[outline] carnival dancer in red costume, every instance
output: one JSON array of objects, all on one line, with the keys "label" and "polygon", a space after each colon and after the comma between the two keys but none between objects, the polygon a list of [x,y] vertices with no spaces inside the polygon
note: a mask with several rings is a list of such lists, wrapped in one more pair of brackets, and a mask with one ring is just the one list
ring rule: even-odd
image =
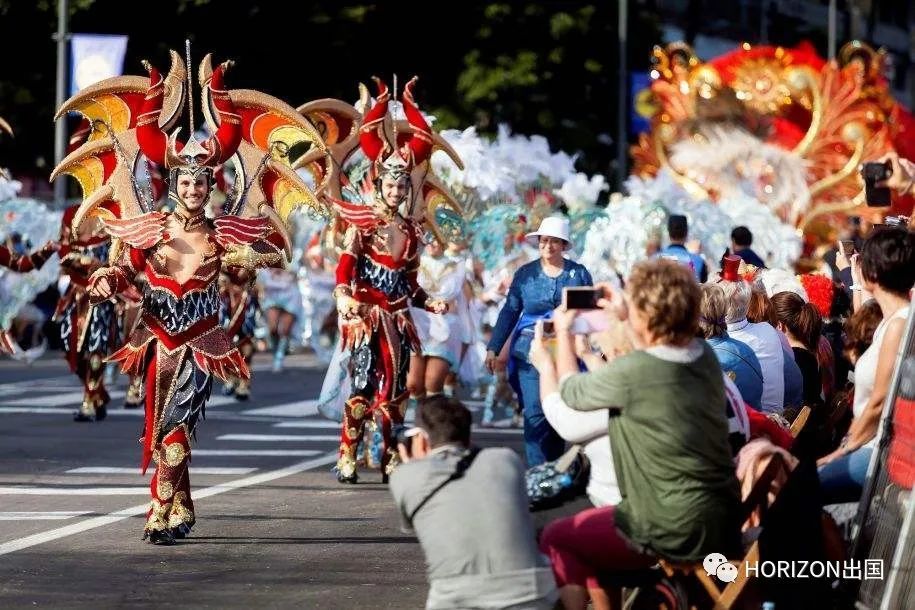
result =
[{"label": "carnival dancer in red costume", "polygon": [[[221,281],[222,315],[222,325],[249,367],[255,351],[255,339],[254,335],[257,314],[259,306],[256,292],[253,288],[254,276],[244,269],[232,270],[223,273]],[[252,379],[249,373],[249,378],[237,377],[229,381],[224,387],[224,394],[233,396],[239,401],[249,400]]]},{"label": "carnival dancer in red costume", "polygon": [[[149,79],[118,77],[91,86],[64,104],[57,116],[73,109],[91,116],[105,100],[123,112],[90,117],[104,125],[88,143],[67,157],[54,172],[75,174],[99,168],[92,186],[72,221],[75,228],[91,216],[100,216],[106,230],[120,245],[114,264],[100,268],[90,277],[88,290],[94,303],[102,303],[129,287],[138,272],[146,275],[141,318],[126,344],[110,357],[128,374],[145,374],[145,418],[142,465],[144,473],[151,460],[158,463],[150,485],[152,497],[143,536],[154,544],[169,544],[189,533],[196,520],[188,474],[190,441],[209,396],[213,379],[248,378],[246,362],[219,323],[220,299],[218,281],[222,269],[248,269],[283,264],[289,241],[284,219],[297,205],[314,203],[314,197],[282,156],[294,142],[280,140],[283,136],[324,146],[314,127],[284,103],[255,91],[224,91],[223,76],[229,61],[213,69],[207,55],[200,68],[200,81],[204,89],[204,113],[213,135],[202,142],[194,139],[193,112],[188,48],[187,67],[172,51],[172,68],[165,79],[148,63]],[[227,214],[210,222],[203,213],[213,185],[213,167],[232,158],[244,183]],[[171,213],[156,212],[132,172],[140,154],[169,171],[169,195],[176,207]],[[180,117],[184,99],[188,100],[190,139],[182,145],[176,132],[166,135]],[[258,129],[261,118],[284,132]]]},{"label": "carnival dancer in red costume", "polygon": [[337,284],[334,294],[341,319],[343,344],[351,353],[352,392],[345,405],[340,450],[336,471],[338,482],[356,483],[356,449],[367,421],[374,418],[382,431],[382,476],[385,481],[394,464],[393,426],[402,425],[407,394],[406,380],[411,354],[421,349],[408,307],[423,307],[434,313],[444,313],[449,308],[445,302],[429,299],[417,282],[423,230],[411,213],[415,197],[410,172],[428,160],[434,146],[429,126],[415,104],[412,93],[416,78],[406,84],[402,98],[404,111],[413,131],[401,142],[396,134],[389,140],[384,125],[391,96],[385,84],[376,78],[379,89],[377,102],[365,115],[360,131],[360,146],[371,164],[363,193],[364,206],[332,198],[336,211],[348,224],[336,274]]},{"label": "carnival dancer in red costume", "polygon": [[106,417],[110,399],[104,383],[104,360],[116,346],[117,324],[114,302],[107,302],[92,306],[86,289],[92,273],[107,263],[111,241],[96,219],[90,219],[77,229],[72,226],[78,206],[70,206],[63,214],[59,251],[62,271],[70,280],[57,305],[53,319],[59,323],[61,339],[64,345],[64,355],[71,371],[78,376],[84,387],[83,402],[73,418],[77,422],[100,421]]}]

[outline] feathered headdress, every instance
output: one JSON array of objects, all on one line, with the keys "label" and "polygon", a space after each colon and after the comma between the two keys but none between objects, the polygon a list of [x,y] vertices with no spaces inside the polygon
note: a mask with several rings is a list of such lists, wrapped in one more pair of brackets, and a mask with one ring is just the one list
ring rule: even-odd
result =
[{"label": "feathered headdress", "polygon": [[414,102],[413,91],[417,77],[413,77],[406,85],[401,98],[404,112],[411,128],[412,133],[402,135],[397,133],[395,121],[392,135],[387,134],[385,128],[391,94],[386,84],[380,78],[372,77],[378,88],[377,102],[367,113],[360,129],[360,145],[364,153],[372,164],[370,176],[372,180],[385,176],[397,179],[409,175],[415,167],[430,159],[433,147],[433,141],[430,127]]},{"label": "feathered headdress", "polygon": [[[59,120],[69,112],[79,112],[92,126],[87,141],[74,150],[52,172],[51,179],[65,173],[77,178],[83,190],[83,199],[72,219],[74,230],[86,216],[101,217],[109,233],[118,232],[117,237],[145,245],[148,239],[137,241],[133,227],[162,224],[147,188],[137,181],[137,168],[148,160],[171,171],[173,186],[177,173],[211,173],[215,167],[232,159],[238,186],[216,231],[229,234],[227,226],[273,225],[285,242],[288,257],[292,252],[286,223],[291,212],[303,205],[328,216],[323,205],[292,167],[300,156],[307,156],[315,165],[329,162],[325,144],[315,125],[281,100],[254,90],[225,90],[223,80],[231,61],[213,68],[209,54],[201,61],[198,76],[203,96],[202,111],[212,137],[199,141],[194,138],[189,51],[185,62],[176,51],[171,51],[171,67],[164,77],[152,64],[144,63],[150,77],[124,76],[110,78],[85,88],[63,104],[55,117]],[[191,134],[186,142],[179,139],[175,128],[187,100]],[[142,215],[148,222],[133,221]]]}]

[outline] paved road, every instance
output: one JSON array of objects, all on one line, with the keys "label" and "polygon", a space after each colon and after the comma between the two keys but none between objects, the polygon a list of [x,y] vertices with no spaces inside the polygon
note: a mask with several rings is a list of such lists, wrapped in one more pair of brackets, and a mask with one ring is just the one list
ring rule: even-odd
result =
[{"label": "paved road", "polygon": [[[339,486],[330,473],[338,440],[338,426],[316,415],[313,404],[323,377],[321,366],[308,356],[291,357],[284,373],[270,373],[267,359],[256,359],[253,400],[242,404],[214,392],[194,450],[191,477],[198,520],[192,538],[171,547],[156,547],[140,542],[148,493],[148,478],[139,474],[140,448],[136,440],[142,426],[140,412],[120,409],[125,380],[118,379],[109,416],[104,422],[76,424],[70,418],[81,396],[78,384],[57,357],[47,357],[29,367],[10,361],[0,361],[0,607],[147,607],[179,604],[199,607],[422,608],[426,592],[422,554],[415,538],[400,531],[391,499],[377,472],[365,472],[359,486]],[[474,432],[478,443],[520,447],[520,430],[500,429]]]}]

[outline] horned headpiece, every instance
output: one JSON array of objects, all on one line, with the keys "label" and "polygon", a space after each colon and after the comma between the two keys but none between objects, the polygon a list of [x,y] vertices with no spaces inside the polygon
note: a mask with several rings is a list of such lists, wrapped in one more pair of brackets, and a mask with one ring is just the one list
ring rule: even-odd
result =
[{"label": "horned headpiece", "polygon": [[393,134],[389,136],[385,129],[391,95],[387,85],[377,77],[373,77],[378,88],[378,96],[375,104],[366,114],[360,132],[360,145],[364,153],[372,164],[370,177],[373,181],[384,176],[396,179],[409,175],[415,167],[429,160],[433,147],[433,140],[430,127],[416,105],[412,92],[418,77],[414,77],[406,84],[401,98],[404,112],[411,128],[412,133],[398,134],[396,130],[396,121],[392,121]]},{"label": "horned headpiece", "polygon": [[170,197],[175,197],[174,192],[178,174],[189,174],[195,178],[200,175],[208,175],[209,185],[213,185],[213,169],[225,162],[234,155],[242,139],[241,118],[223,84],[225,71],[232,65],[231,61],[224,62],[214,69],[208,82],[204,83],[209,90],[214,108],[218,114],[219,120],[218,127],[212,136],[201,142],[194,137],[194,119],[189,46],[187,56],[187,95],[190,132],[190,139],[185,143],[178,139],[180,127],[167,136],[158,123],[166,93],[167,84],[157,69],[146,61],[144,65],[150,76],[150,84],[145,96],[137,122],[137,139],[140,149],[148,159],[169,170]]}]

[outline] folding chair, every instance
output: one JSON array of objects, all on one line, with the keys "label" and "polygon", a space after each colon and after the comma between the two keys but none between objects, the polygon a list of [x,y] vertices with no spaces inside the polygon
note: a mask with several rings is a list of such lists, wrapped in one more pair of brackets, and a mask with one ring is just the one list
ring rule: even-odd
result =
[{"label": "folding chair", "polygon": [[[716,579],[708,575],[701,562],[674,562],[662,559],[658,563],[669,578],[676,574],[691,575],[698,580],[712,601],[714,610],[731,610],[749,582],[745,569],[741,569],[747,562],[754,564],[759,561],[760,554],[758,538],[762,528],[755,528],[756,535],[743,557],[738,561],[728,560],[738,568],[737,579],[722,586]],[[761,521],[770,505],[769,494],[773,481],[780,475],[787,472],[783,458],[778,454],[773,454],[770,460],[741,506],[741,520],[744,525],[757,510]]]},{"label": "folding chair", "polygon": [[797,438],[798,436],[804,428],[808,420],[811,413],[811,408],[808,406],[803,406],[791,424],[790,431],[792,437]]}]

